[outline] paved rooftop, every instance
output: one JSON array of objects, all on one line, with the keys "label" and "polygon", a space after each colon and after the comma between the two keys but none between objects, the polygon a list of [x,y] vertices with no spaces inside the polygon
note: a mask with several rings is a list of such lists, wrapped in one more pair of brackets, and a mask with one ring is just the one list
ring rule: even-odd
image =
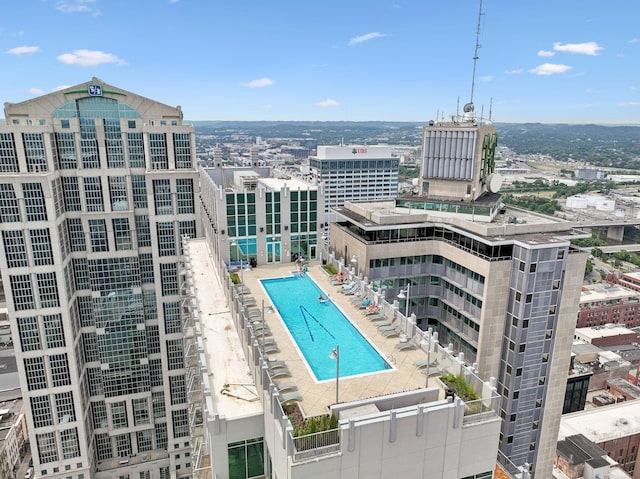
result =
[{"label": "paved rooftop", "polygon": [[[196,293],[204,337],[204,347],[212,388],[216,393],[215,411],[228,418],[257,413],[261,408],[245,357],[219,277],[204,239],[195,239],[188,242]],[[353,296],[340,293],[318,261],[309,264],[307,273],[355,326],[378,350],[393,367],[393,369],[365,375],[340,379],[340,402],[344,402],[422,388],[427,380],[424,370],[416,367],[415,360],[426,360],[426,353],[419,349],[400,351],[395,346],[407,338],[386,338],[351,300]],[[277,311],[268,307],[272,305],[258,280],[290,275],[297,267],[293,264],[278,264],[269,266],[262,266],[241,272],[247,289],[244,299],[255,298],[255,305],[248,308],[260,313],[263,300],[265,305],[264,321],[269,327],[269,340],[276,344],[279,351],[268,356],[272,360],[283,360],[290,371],[290,376],[274,379],[279,384],[294,384],[301,398],[299,404],[306,415],[316,415],[325,414],[329,406],[335,402],[335,380],[317,382],[308,369]],[[429,386],[436,386],[435,375],[431,375]],[[432,362],[438,353],[432,353]]]}]

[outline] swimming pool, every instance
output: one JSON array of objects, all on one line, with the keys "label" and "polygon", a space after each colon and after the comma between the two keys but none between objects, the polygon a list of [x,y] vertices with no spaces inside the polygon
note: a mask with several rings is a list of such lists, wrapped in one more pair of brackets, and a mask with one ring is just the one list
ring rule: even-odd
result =
[{"label": "swimming pool", "polygon": [[340,345],[340,378],[391,369],[390,365],[342,313],[332,301],[321,303],[318,299],[320,294],[326,295],[307,274],[289,277],[260,280],[263,286],[280,315],[317,380],[335,379],[336,369],[336,361],[328,356],[336,345]]}]

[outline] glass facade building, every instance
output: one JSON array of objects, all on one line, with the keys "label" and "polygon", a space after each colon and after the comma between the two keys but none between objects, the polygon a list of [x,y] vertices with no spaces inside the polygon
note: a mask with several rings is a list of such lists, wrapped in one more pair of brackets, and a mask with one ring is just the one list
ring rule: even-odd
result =
[{"label": "glass facade building", "polygon": [[195,205],[198,188],[193,127],[183,124],[180,110],[94,80],[18,104],[5,104],[6,125],[0,125],[0,230],[2,234],[0,263],[22,385],[35,471],[38,477],[85,479],[106,477],[168,478],[173,470],[179,477],[191,474],[190,446],[178,272],[182,236],[196,237],[198,228]]}]

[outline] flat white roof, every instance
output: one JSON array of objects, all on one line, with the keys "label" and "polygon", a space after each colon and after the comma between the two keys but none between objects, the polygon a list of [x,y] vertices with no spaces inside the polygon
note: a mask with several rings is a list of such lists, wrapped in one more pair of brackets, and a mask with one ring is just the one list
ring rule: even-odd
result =
[{"label": "flat white roof", "polygon": [[275,191],[280,191],[286,185],[290,190],[294,191],[298,189],[302,191],[313,190],[317,190],[318,187],[309,183],[296,178],[269,178],[261,177],[257,182],[264,185],[268,188]]},{"label": "flat white roof", "polygon": [[214,402],[213,406],[216,413],[228,418],[262,413],[262,405],[253,381],[242,346],[231,315],[215,265],[204,238],[191,239],[187,244],[193,275],[193,283],[197,298],[199,315],[204,342],[204,353]]},{"label": "flat white roof", "polygon": [[628,328],[621,326],[607,326],[603,327],[591,327],[575,328],[575,336],[579,338],[585,338],[589,339],[607,337],[631,334],[635,333],[634,331]]},{"label": "flat white roof", "polygon": [[599,407],[583,411],[562,415],[560,425],[558,440],[562,440],[571,435],[582,434],[587,438],[597,444],[627,436],[634,435],[640,433],[640,400],[631,400],[611,405]]},{"label": "flat white roof", "polygon": [[589,286],[584,286],[581,292],[580,303],[585,303],[605,301],[609,301],[619,299],[624,299],[631,298],[640,299],[640,293],[617,285],[608,287],[601,284]]}]

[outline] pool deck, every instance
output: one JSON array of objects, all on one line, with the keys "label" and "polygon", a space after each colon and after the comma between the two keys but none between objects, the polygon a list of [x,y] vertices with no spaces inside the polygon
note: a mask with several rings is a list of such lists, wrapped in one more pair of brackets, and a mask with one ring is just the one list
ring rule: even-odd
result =
[{"label": "pool deck", "polygon": [[[249,368],[223,291],[223,287],[204,240],[189,240],[189,250],[194,273],[194,284],[196,289],[205,341],[205,353],[212,378],[212,388],[218,393],[228,384],[239,385],[236,391],[242,391],[242,396],[219,394],[216,407],[223,415],[232,416],[255,413],[260,403],[251,395],[256,392],[251,380]],[[396,347],[405,337],[386,338],[352,301],[354,296],[340,293],[318,261],[311,261],[308,266],[308,274],[391,365],[394,369],[358,376],[340,378],[339,389],[339,399],[340,403],[371,397],[418,389],[425,387],[426,376],[424,370],[417,367],[414,361],[427,359],[425,352],[419,349],[400,351]],[[249,307],[260,311],[263,300],[265,305],[264,321],[270,330],[269,339],[277,344],[279,351],[269,355],[269,359],[285,361],[291,375],[274,379],[279,384],[294,384],[301,398],[299,405],[307,417],[325,414],[336,399],[335,379],[317,382],[302,358],[286,327],[276,312],[269,312],[270,301],[259,279],[289,276],[296,270],[296,264],[275,264],[242,271],[244,283],[249,290],[244,299],[255,298],[255,305]],[[436,386],[435,375],[431,375],[429,386]]]}]

